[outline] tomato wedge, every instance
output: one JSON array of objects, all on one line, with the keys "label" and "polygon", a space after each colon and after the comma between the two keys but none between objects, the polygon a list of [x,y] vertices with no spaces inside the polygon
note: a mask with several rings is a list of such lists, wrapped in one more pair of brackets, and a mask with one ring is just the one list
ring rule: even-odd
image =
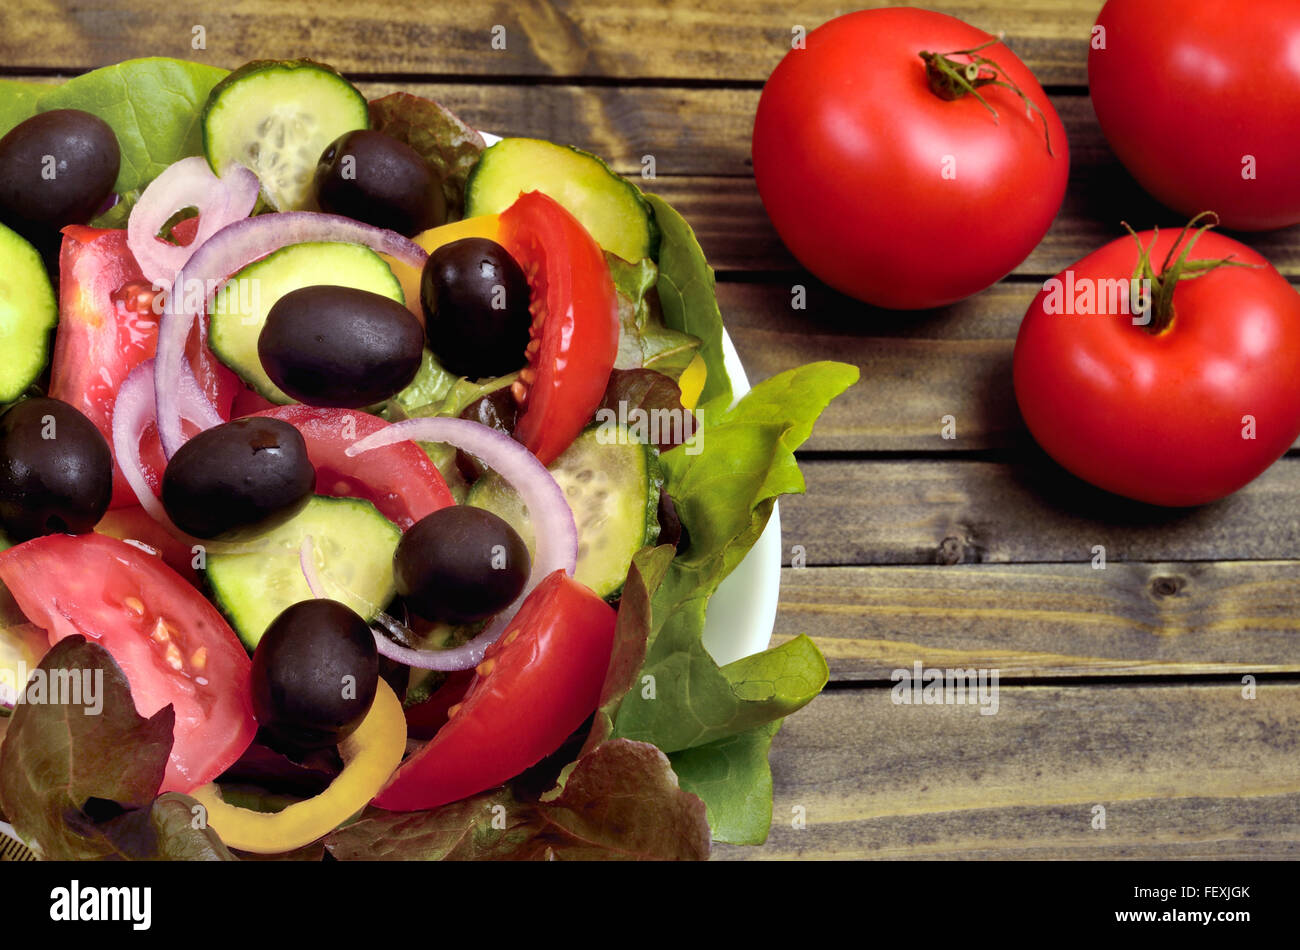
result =
[{"label": "tomato wedge", "polygon": [[524,410],[513,434],[544,464],[551,464],[580,433],[601,403],[617,354],[619,330],[616,293],[601,248],[571,213],[553,199],[539,192],[525,193],[500,216],[501,243],[523,269],[530,287],[532,322],[528,352],[529,363],[512,389]]},{"label": "tomato wedge", "polygon": [[506,782],[557,749],[597,707],[613,649],[616,612],[591,590],[558,570],[543,580],[526,600],[502,637],[488,649],[462,704],[451,709],[449,721],[424,748],[409,757],[374,801],[377,806],[394,811],[422,810],[453,802]]},{"label": "tomato wedge", "polygon": [[[112,447],[111,421],[118,391],[132,369],[155,353],[159,315],[154,312],[156,295],[127,246],[125,230],[72,226],[65,228],[60,257],[60,312],[52,361],[50,395],[76,407],[98,427]],[[201,386],[221,414],[228,418],[237,378],[205,351],[200,354],[197,329],[190,342],[191,365]],[[146,478],[157,492],[164,462],[156,430],[150,426],[141,443]],[[115,464],[112,508],[130,506],[139,503],[121,471]],[[197,218],[178,223],[173,234],[182,244],[192,239],[197,227]]]},{"label": "tomato wedge", "polygon": [[473,670],[450,672],[444,684],[424,701],[405,709],[408,734],[412,739],[431,740],[449,719],[450,710],[462,702],[468,689],[476,676]]},{"label": "tomato wedge", "polygon": [[413,442],[401,442],[351,458],[346,455],[347,447],[389,425],[381,419],[360,411],[292,405],[256,412],[251,415],[275,418],[293,425],[303,436],[310,459],[317,472],[317,492],[325,495],[361,498],[372,502],[381,513],[404,530],[430,513],[456,503],[441,475],[426,453]]},{"label": "tomato wedge", "polygon": [[194,564],[196,553],[188,542],[179,539],[138,505],[109,510],[94,528],[95,532],[125,541],[143,544],[157,552],[164,562],[181,577],[198,588],[203,583]]},{"label": "tomato wedge", "polygon": [[93,533],[78,536],[54,535],[34,539],[0,554],[0,581],[7,587],[28,619],[47,633],[51,646],[67,636],[81,634],[108,650],[127,677],[138,714],[148,717],[170,703],[175,711],[174,741],[161,790],[186,793],[215,779],[241,756],[257,732],[249,697],[250,660],[235,635],[213,605],[160,560],[123,541]]}]

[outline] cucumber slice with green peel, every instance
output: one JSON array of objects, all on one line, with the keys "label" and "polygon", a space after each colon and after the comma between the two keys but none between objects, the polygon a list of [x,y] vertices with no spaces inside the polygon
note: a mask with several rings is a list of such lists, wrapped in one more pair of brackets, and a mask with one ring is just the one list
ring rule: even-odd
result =
[{"label": "cucumber slice with green peel", "polygon": [[302,571],[300,553],[304,539],[311,535],[323,595],[342,602],[368,620],[389,604],[396,592],[392,561],[402,532],[370,503],[360,499],[314,496],[303,511],[278,528],[249,543],[258,544],[257,552],[207,555],[206,577],[216,602],[248,649],[253,651],[268,626],[286,608],[313,596]]},{"label": "cucumber slice with green peel", "polygon": [[327,146],[346,132],[370,128],[367,99],[333,68],[308,60],[287,61],[255,61],[242,66],[213,88],[202,113],[204,151],[212,170],[219,175],[230,162],[241,163],[258,175],[265,200],[278,212],[313,208],[313,179],[318,162]]},{"label": "cucumber slice with green peel", "polygon": [[52,285],[41,257],[34,247],[17,233],[0,224],[0,405],[13,402],[39,378],[48,364],[50,355],[50,336],[58,317],[57,305]]},{"label": "cucumber slice with green peel", "polygon": [[[658,503],[663,480],[655,448],[633,440],[625,427],[592,427],[583,432],[549,468],[573,510],[578,534],[578,560],[574,577],[605,598],[621,592],[633,555],[645,545],[654,543],[659,536]],[[491,471],[472,485],[465,504],[491,511],[515,527],[533,555],[535,539],[527,509],[510,485]]]},{"label": "cucumber slice with green peel", "polygon": [[263,369],[257,348],[258,338],[271,308],[284,295],[307,286],[332,285],[366,290],[405,304],[401,284],[379,254],[362,245],[332,242],[292,244],[242,269],[215,295],[210,318],[210,345],[218,357],[266,399],[279,404],[296,402],[276,386]]},{"label": "cucumber slice with green peel", "polygon": [[636,186],[613,171],[600,158],[576,148],[528,138],[506,138],[483,151],[466,184],[466,217],[502,212],[516,201],[521,192],[539,191],[553,198],[571,212],[582,224],[602,248],[632,263],[655,255],[659,234],[650,206]]}]

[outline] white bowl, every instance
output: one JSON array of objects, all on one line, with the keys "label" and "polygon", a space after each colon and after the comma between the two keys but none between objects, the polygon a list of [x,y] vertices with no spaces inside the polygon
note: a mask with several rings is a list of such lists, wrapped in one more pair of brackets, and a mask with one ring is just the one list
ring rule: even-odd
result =
[{"label": "white bowl", "polygon": [[[778,606],[782,554],[779,506],[774,504],[768,524],[751,550],[720,586],[709,603],[703,637],[704,646],[717,662],[722,665],[766,649],[770,642]],[[730,338],[724,331],[723,342],[725,364],[733,385],[734,396],[737,400],[751,389],[746,374]]]},{"label": "white bowl", "polygon": [[[781,564],[780,520],[778,506],[774,504],[768,525],[750,552],[721,585],[709,602],[702,644],[721,666],[765,649],[770,643],[778,605]],[[723,342],[725,365],[732,381],[734,397],[738,399],[750,390],[750,386],[742,364],[729,336],[724,331]],[[499,136],[479,130],[488,146],[501,140]]]}]

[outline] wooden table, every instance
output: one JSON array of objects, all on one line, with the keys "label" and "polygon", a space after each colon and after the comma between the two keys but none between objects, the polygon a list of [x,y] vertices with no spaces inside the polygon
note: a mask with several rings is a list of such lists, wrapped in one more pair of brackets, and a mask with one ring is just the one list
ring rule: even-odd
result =
[{"label": "wooden table", "polygon": [[[1010,384],[1012,346],[1019,321],[1042,280],[1121,232],[1120,223],[1177,225],[1178,217],[1146,198],[1110,155],[1085,90],[1087,37],[1101,0],[936,0],[934,5],[1006,38],[1046,86],[1069,132],[1072,169],[1066,204],[1046,238],[1010,278],[959,306],[913,315],[876,311],[820,287],[786,253],[763,213],[750,171],[750,126],[763,81],[790,45],[792,26],[812,28],[848,8],[828,0],[545,2],[228,1],[202,10],[155,0],[8,0],[0,17],[0,65],[16,78],[53,77],[135,56],[176,55],[233,67],[250,58],[311,56],[343,69],[370,95],[401,88],[441,99],[478,127],[570,142],[605,156],[622,172],[639,175],[644,155],[654,155],[658,178],[644,184],[673,202],[693,224],[719,276],[718,292],[727,324],[751,376],[759,379],[808,360],[831,357],[859,364],[863,381],[829,410],[801,457],[809,494],[783,503],[785,551],[802,544],[808,567],[785,569],[776,637],[811,634],[828,657],[834,679],[825,694],[788,722],[774,744],[775,821],[763,849],[718,848],[719,857],[1294,857],[1300,854],[1300,455],[1293,451],[1237,496],[1192,512],[1164,512],[1118,502],[1067,476],[1034,447],[1019,418]],[[918,661],[928,666],[999,668],[1000,711],[982,717],[974,706],[897,707],[890,700],[890,672]],[[1246,238],[1290,278],[1300,278],[1300,228]],[[809,286],[808,311],[790,310],[791,286]],[[957,439],[940,438],[941,417],[957,418]],[[1092,569],[1094,545],[1106,546],[1106,570]],[[196,25],[204,28],[206,49],[191,49]],[[505,27],[506,49],[491,47],[497,25]],[[1247,673],[1256,679],[1255,699],[1242,697]],[[1105,807],[1105,828],[1093,828],[1096,805]]]}]

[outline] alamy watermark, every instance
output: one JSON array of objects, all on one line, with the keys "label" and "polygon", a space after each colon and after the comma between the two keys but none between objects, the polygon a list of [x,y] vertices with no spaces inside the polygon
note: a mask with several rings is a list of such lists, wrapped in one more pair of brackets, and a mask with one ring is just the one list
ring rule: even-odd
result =
[{"label": "alamy watermark", "polygon": [[50,920],[57,922],[129,922],[135,931],[149,930],[151,926],[152,888],[147,886],[122,887],[82,885],[78,879],[72,879],[67,887],[56,887],[50,891]]},{"label": "alamy watermark", "polygon": [[38,667],[29,672],[25,661],[20,660],[15,669],[0,669],[0,702],[9,705],[23,704],[83,706],[87,715],[99,715],[103,708],[103,670],[79,668],[46,670]]},{"label": "alamy watermark", "polygon": [[981,715],[992,715],[997,713],[999,705],[999,669],[925,668],[918,659],[912,669],[900,668],[893,671],[890,678],[895,684],[891,691],[891,701],[896,705],[979,705]]},{"label": "alamy watermark", "polygon": [[1063,277],[1053,277],[1044,282],[1043,289],[1046,295],[1042,305],[1043,312],[1050,315],[1060,314],[1075,315],[1131,315],[1133,325],[1146,326],[1151,322],[1152,287],[1150,279],[1108,279],[1076,278],[1073,270],[1066,270]]},{"label": "alamy watermark", "polygon": [[596,437],[599,444],[606,445],[634,442],[659,445],[683,445],[687,455],[699,455],[703,449],[703,429],[688,410],[681,408],[655,408],[629,407],[626,401],[620,400],[617,410],[608,407],[597,410],[595,417],[597,424]]},{"label": "alamy watermark", "polygon": [[[240,315],[242,323],[246,325],[256,324],[261,313],[260,278],[237,278],[229,280],[186,278],[180,290],[179,303],[186,313],[201,313],[206,312],[219,315]],[[149,306],[155,316],[163,316],[167,309],[169,296],[174,291],[170,284],[154,282],[152,286],[152,299]]]}]

